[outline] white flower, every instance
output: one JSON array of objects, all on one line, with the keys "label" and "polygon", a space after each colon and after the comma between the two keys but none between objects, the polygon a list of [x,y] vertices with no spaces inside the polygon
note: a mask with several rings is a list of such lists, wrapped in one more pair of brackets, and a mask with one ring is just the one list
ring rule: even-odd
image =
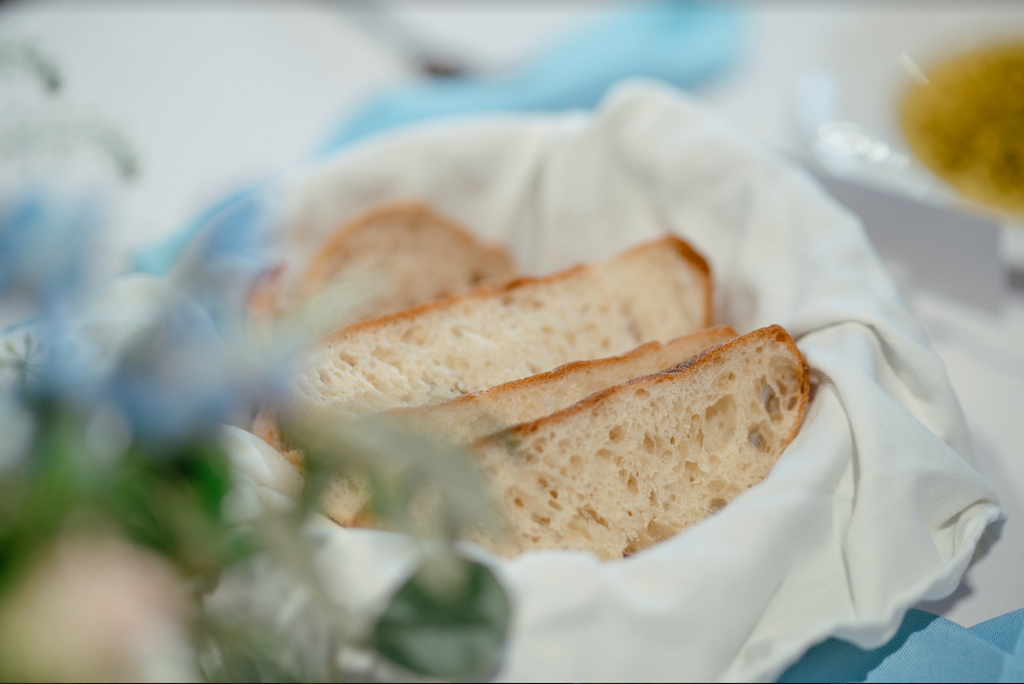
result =
[{"label": "white flower", "polygon": [[0,667],[5,678],[38,681],[194,681],[198,680],[191,648],[184,632],[186,612],[182,585],[170,567],[157,556],[114,537],[81,536],[64,539],[39,558],[0,603]]}]

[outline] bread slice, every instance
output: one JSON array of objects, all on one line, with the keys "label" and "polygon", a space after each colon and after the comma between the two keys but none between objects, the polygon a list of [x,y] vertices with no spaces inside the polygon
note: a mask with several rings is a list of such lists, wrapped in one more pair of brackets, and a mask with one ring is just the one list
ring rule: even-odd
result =
[{"label": "bread slice", "polygon": [[799,429],[808,398],[808,373],[805,361],[786,330],[772,325],[712,348],[674,368],[609,388],[557,413],[474,443],[473,448],[507,522],[507,537],[495,540],[477,533],[470,539],[509,557],[533,549],[574,549],[591,551],[603,559],[621,558],[665,539],[708,516],[763,479]]},{"label": "bread slice", "polygon": [[623,353],[649,340],[665,341],[707,327],[710,317],[711,282],[706,262],[685,243],[673,236],[634,248],[606,263],[576,267],[552,276],[519,279],[499,288],[478,290],[373,320],[348,326],[325,338],[303,359],[293,385],[296,399],[324,412],[343,418],[353,418],[400,407],[415,406],[447,399],[546,371],[566,363]]},{"label": "bread slice", "polygon": [[[561,410],[599,391],[633,378],[650,374],[675,366],[699,352],[736,336],[735,330],[728,326],[721,326],[678,338],[667,343],[649,342],[623,355],[590,361],[579,361],[567,364],[551,371],[433,404],[417,407],[398,409],[388,412],[405,429],[425,434],[437,442],[465,446],[480,438]],[[350,482],[334,482],[327,487],[321,499],[321,506],[332,519],[345,526],[372,524],[373,515],[367,508],[370,492]],[[284,454],[290,462],[301,468],[301,453],[284,444],[276,425],[259,425],[258,435]]]},{"label": "bread slice", "polygon": [[276,317],[296,301],[303,301],[323,290],[342,276],[372,274],[382,285],[380,292],[362,305],[354,314],[354,321],[374,318],[440,298],[507,281],[516,276],[516,269],[508,253],[503,249],[481,243],[467,231],[420,201],[390,203],[371,210],[344,225],[325,242],[287,294],[284,273],[279,270],[269,272],[250,292],[248,302],[250,312],[257,321]]},{"label": "bread slice", "polygon": [[437,403],[416,407],[396,409],[389,413],[408,429],[428,434],[442,441],[466,444],[521,423],[532,421],[561,410],[597,392],[637,377],[652,374],[679,364],[700,352],[737,336],[736,331],[727,325],[707,329],[663,343],[652,341],[624,354],[595,360],[571,362],[550,371]]}]

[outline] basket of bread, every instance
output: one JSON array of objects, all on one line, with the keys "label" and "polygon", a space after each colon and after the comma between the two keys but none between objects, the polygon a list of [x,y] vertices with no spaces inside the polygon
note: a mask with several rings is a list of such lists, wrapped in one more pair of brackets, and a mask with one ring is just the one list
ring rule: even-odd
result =
[{"label": "basket of bread", "polygon": [[[738,138],[689,98],[657,84],[631,83],[614,90],[594,114],[488,117],[431,124],[372,139],[284,178],[274,189],[282,219],[273,244],[281,265],[249,291],[249,313],[257,323],[277,319],[339,278],[372,271],[386,284],[360,305],[349,324],[329,332],[303,354],[289,384],[289,407],[346,422],[384,416],[437,443],[469,452],[501,521],[499,528],[467,531],[464,547],[493,569],[512,598],[512,624],[498,680],[773,679],[809,647],[832,635],[872,648],[892,637],[905,611],[920,599],[944,597],[955,588],[984,530],[1000,515],[995,495],[972,467],[969,435],[942,363],[906,309],[858,224],[793,165]],[[329,485],[320,503],[328,519],[320,563],[338,576],[339,601],[368,606],[388,593],[409,566],[410,545],[378,525],[367,482],[344,476]],[[279,459],[273,469],[262,468],[260,487],[291,495],[304,467],[303,445],[291,443],[274,410],[261,411],[235,461]]]}]

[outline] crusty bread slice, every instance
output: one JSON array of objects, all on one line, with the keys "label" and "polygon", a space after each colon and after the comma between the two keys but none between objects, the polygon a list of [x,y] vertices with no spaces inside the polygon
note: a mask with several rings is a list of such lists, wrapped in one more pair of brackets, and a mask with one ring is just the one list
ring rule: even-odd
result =
[{"label": "crusty bread slice", "polygon": [[798,431],[808,398],[809,384],[806,363],[789,334],[779,326],[769,326],[710,349],[675,368],[609,388],[559,412],[474,443],[473,448],[507,522],[507,537],[497,540],[476,533],[471,539],[507,557],[535,549],[575,549],[591,551],[603,559],[619,558],[652,545],[707,517],[745,490],[760,482]]},{"label": "crusty bread slice", "polygon": [[337,417],[352,418],[396,408],[431,403],[546,371],[566,363],[623,353],[648,340],[664,341],[707,327],[710,317],[711,280],[706,262],[679,238],[668,237],[634,248],[605,263],[576,267],[549,277],[519,279],[499,288],[479,290],[346,327],[325,338],[303,360],[293,384],[296,399]]},{"label": "crusty bread slice", "polygon": [[333,234],[313,256],[306,269],[292,285],[286,286],[284,273],[279,270],[271,272],[252,289],[248,301],[250,313],[258,320],[276,317],[296,301],[304,301],[344,276],[372,274],[381,285],[380,291],[355,311],[353,320],[366,320],[479,287],[508,281],[517,274],[508,252],[501,248],[483,244],[467,231],[422,202],[409,201],[390,203],[371,210],[345,224]]},{"label": "crusty bread slice", "polygon": [[[505,429],[543,417],[570,406],[592,394],[631,379],[664,370],[684,361],[701,351],[735,337],[737,332],[727,325],[703,330],[665,343],[649,342],[625,354],[597,360],[571,362],[551,371],[433,404],[390,411],[388,415],[396,419],[401,427],[427,435],[435,441],[463,446]],[[372,514],[367,508],[369,492],[348,482],[336,482],[329,485],[321,499],[321,505],[326,513],[338,523],[347,526],[372,524]],[[301,453],[285,445],[275,424],[254,426],[256,433],[281,452],[297,467],[301,467]]]},{"label": "crusty bread slice", "polygon": [[700,352],[737,336],[736,331],[728,326],[710,328],[663,343],[652,341],[621,355],[594,360],[572,362],[550,371],[437,403],[393,410],[389,413],[409,429],[428,434],[437,439],[462,444],[469,444],[480,438],[519,424],[535,420],[561,410],[597,392],[634,378],[658,372],[679,364]]}]

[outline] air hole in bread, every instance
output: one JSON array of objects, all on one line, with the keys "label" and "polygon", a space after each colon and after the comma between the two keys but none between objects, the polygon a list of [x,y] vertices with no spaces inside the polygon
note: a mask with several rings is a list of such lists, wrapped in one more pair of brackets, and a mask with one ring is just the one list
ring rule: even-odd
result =
[{"label": "air hole in bread", "polygon": [[715,453],[727,448],[735,432],[737,422],[736,417],[736,404],[733,395],[725,395],[714,404],[706,409],[704,419],[704,432],[706,436],[706,447],[709,452]]},{"label": "air hole in bread", "polygon": [[593,520],[598,524],[607,529],[610,529],[609,523],[590,506],[584,506],[581,510],[582,512]]},{"label": "air hole in bread", "polygon": [[523,501],[519,498],[518,497],[514,499],[514,503],[516,507],[523,507],[524,505]]},{"label": "air hole in bread", "polygon": [[629,474],[626,483],[627,489],[633,494],[638,494],[638,486],[636,478],[634,474]]},{"label": "air hole in bread", "polygon": [[686,461],[684,465],[684,476],[688,477],[690,483],[694,483],[701,475],[701,470],[696,462],[692,461]]},{"label": "air hole in bread", "polygon": [[644,446],[646,451],[650,453],[654,451],[655,447],[655,441],[653,437],[647,432],[645,432],[644,441]]},{"label": "air hole in bread", "polygon": [[596,452],[596,457],[607,460],[610,459],[612,454],[610,450],[602,448]]},{"label": "air hole in bread", "polygon": [[774,390],[766,380],[762,377],[761,395],[764,406],[769,415],[773,421],[780,420],[782,416],[779,407],[779,400]]},{"label": "air hole in bread", "polygon": [[548,517],[544,517],[534,514],[532,517],[535,522],[540,525],[546,527],[550,524],[552,518]]},{"label": "air hole in bread", "polygon": [[581,460],[579,456],[574,454],[570,457],[569,461],[571,466],[577,467],[581,465]]},{"label": "air hole in bread", "polygon": [[646,527],[646,532],[649,537],[648,544],[649,545],[662,541],[674,535],[676,530],[655,520],[651,520]]},{"label": "air hole in bread", "polygon": [[784,331],[779,331],[775,336],[775,340],[781,343],[786,344],[790,338],[788,334]]},{"label": "air hole in bread", "polygon": [[769,444],[767,439],[765,439],[759,427],[754,427],[748,434],[748,441],[754,448],[761,452],[767,452]]},{"label": "air hole in bread", "polygon": [[538,478],[538,483],[541,488],[545,489],[548,487],[548,483],[546,479],[542,478]]},{"label": "air hole in bread", "polygon": [[331,385],[333,382],[333,378],[323,369],[319,369],[318,372],[319,378],[322,384],[327,385]]},{"label": "air hole in bread", "polygon": [[557,501],[553,500],[549,500],[548,504],[552,508],[556,510],[561,511],[563,510],[563,508]]},{"label": "air hole in bread", "polygon": [[649,500],[653,506],[659,506],[658,498],[655,491],[652,488],[649,495]]},{"label": "air hole in bread", "polygon": [[638,398],[648,398],[650,395],[646,389],[640,388],[635,391],[634,396]]},{"label": "air hole in bread", "polygon": [[711,513],[715,513],[726,505],[726,500],[721,498],[716,498],[711,500],[709,504],[709,508]]},{"label": "air hole in bread", "polygon": [[468,281],[470,285],[475,285],[479,283],[483,280],[484,276],[483,274],[477,271],[471,271],[469,275]]},{"label": "air hole in bread", "polygon": [[556,490],[552,490],[548,493],[553,499],[557,499],[558,497],[558,493]]},{"label": "air hole in bread", "polygon": [[617,442],[621,441],[624,435],[623,427],[617,425],[610,430],[608,435],[610,440],[613,442]]},{"label": "air hole in bread", "polygon": [[789,398],[786,405],[786,410],[789,411],[793,410],[797,405],[798,401],[798,397],[794,395]]}]

